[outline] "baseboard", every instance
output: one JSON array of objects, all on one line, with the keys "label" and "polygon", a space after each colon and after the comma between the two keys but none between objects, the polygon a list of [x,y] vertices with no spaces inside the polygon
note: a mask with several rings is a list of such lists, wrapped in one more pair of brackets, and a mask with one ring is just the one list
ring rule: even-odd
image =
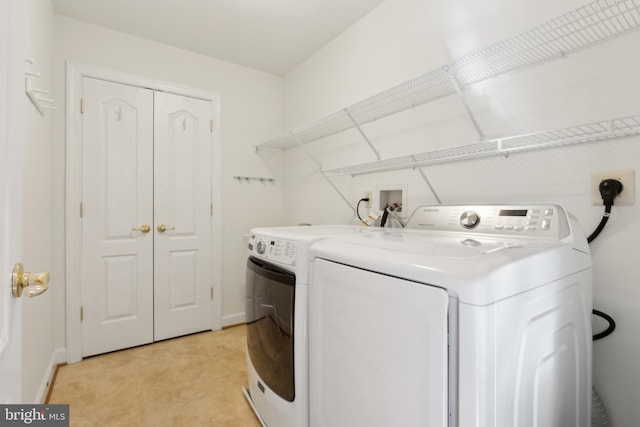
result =
[{"label": "baseboard", "polygon": [[241,313],[237,313],[230,315],[223,316],[222,321],[222,327],[232,326],[235,325],[245,323],[245,313],[243,312],[239,312]]},{"label": "baseboard", "polygon": [[47,370],[39,388],[36,398],[36,404],[45,403],[48,395],[49,394],[49,390],[52,384],[52,380],[58,364],[66,362],[66,349],[56,349],[53,353],[50,359]]}]

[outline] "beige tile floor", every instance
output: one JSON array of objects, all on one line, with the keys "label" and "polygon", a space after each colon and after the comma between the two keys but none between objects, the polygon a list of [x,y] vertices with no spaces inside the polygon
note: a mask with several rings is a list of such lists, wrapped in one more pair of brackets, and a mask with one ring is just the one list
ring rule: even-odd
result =
[{"label": "beige tile floor", "polygon": [[202,426],[225,427],[260,427],[242,392],[242,386],[246,383],[245,326],[238,326],[220,331],[201,333],[84,359],[78,363],[59,367],[48,403],[70,403],[70,425],[78,427],[143,426],[163,427]]}]

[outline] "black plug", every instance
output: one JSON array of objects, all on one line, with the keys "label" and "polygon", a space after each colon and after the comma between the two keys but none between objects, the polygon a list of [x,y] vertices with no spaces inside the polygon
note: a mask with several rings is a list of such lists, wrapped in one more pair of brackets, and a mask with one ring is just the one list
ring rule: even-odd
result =
[{"label": "black plug", "polygon": [[623,186],[621,182],[617,180],[613,179],[607,179],[600,182],[599,189],[604,205],[613,205],[615,197],[616,197],[623,191]]}]

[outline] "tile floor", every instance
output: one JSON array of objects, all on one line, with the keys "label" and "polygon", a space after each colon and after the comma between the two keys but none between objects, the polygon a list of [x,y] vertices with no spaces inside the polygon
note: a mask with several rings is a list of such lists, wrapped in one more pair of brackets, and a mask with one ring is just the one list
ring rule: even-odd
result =
[{"label": "tile floor", "polygon": [[242,393],[242,386],[246,383],[245,326],[238,326],[219,331],[201,333],[107,354],[88,358],[78,363],[60,367],[51,392],[49,403],[70,403],[70,425],[74,427],[149,426],[157,427],[202,426],[225,427],[261,427]]}]

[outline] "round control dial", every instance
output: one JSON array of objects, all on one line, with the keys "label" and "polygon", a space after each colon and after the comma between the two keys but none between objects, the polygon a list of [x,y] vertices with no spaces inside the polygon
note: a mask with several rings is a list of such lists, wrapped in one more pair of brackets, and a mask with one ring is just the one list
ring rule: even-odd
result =
[{"label": "round control dial", "polygon": [[257,253],[261,255],[265,253],[267,245],[266,246],[266,242],[261,240],[262,241],[258,241],[256,249]]},{"label": "round control dial", "polygon": [[460,223],[463,227],[468,229],[473,228],[478,225],[480,221],[480,217],[479,216],[476,212],[472,211],[466,211],[461,215],[460,219]]}]

